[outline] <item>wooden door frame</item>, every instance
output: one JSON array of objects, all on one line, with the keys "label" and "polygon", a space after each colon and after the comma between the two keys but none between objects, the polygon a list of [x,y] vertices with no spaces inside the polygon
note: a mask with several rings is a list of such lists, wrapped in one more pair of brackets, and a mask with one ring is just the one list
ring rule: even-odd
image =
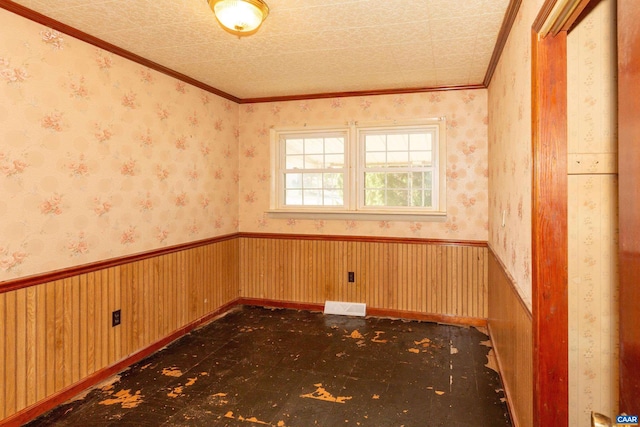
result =
[{"label": "wooden door frame", "polygon": [[543,5],[532,27],[532,257],[533,387],[533,426],[568,427],[569,386],[568,339],[568,187],[567,164],[568,139],[567,94],[567,33],[585,8],[592,0],[547,0]]},{"label": "wooden door frame", "polygon": [[618,0],[618,30],[618,118],[619,158],[618,163],[619,185],[619,252],[620,277],[619,314],[620,327],[619,331],[620,347],[620,412],[637,415],[640,411],[640,378],[637,374],[637,369],[640,358],[640,327],[638,327],[638,302],[640,298],[640,287],[637,282],[640,272],[640,231],[637,226],[640,221],[640,190],[637,183],[639,178],[640,150],[638,146],[640,100],[638,96],[640,68],[640,60],[638,54],[640,50],[640,33],[637,29],[637,21],[640,17],[640,4],[635,0]]}]

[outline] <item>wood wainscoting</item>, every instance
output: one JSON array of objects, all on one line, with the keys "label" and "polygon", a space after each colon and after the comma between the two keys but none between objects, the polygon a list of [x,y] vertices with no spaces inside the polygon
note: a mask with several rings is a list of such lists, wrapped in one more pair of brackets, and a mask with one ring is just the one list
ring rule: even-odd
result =
[{"label": "wood wainscoting", "polygon": [[493,251],[489,247],[488,266],[488,280],[489,284],[488,301],[488,327],[498,362],[514,426],[519,427],[533,427],[533,350],[532,315],[519,294],[511,277]]},{"label": "wood wainscoting", "polygon": [[[164,250],[148,254],[135,261],[99,269],[82,268],[87,271],[42,283],[0,293],[0,324],[3,328],[0,334],[0,424],[18,425],[56,405],[132,363],[144,355],[156,350],[202,322],[229,308],[236,302],[238,294],[238,238],[213,239],[185,250],[170,251]],[[113,310],[121,310],[121,325],[111,327]]]},{"label": "wood wainscoting", "polygon": [[[4,328],[0,334],[0,426],[20,425],[118,372],[201,324],[242,303],[319,310],[326,299],[367,303],[368,314],[480,326],[486,325],[488,297],[488,248],[486,242],[341,236],[279,235],[238,233],[197,242],[0,283],[0,324]],[[121,325],[112,328],[112,312],[121,309]],[[355,272],[355,282],[349,283],[347,274]]]},{"label": "wood wainscoting", "polygon": [[[322,304],[326,300],[366,303],[368,313],[398,317],[430,319],[445,322],[473,324],[485,324],[487,315],[487,246],[485,242],[459,242],[418,239],[382,238],[360,238],[344,236],[275,235],[271,234],[240,234],[240,295],[241,299],[292,302],[306,304]],[[355,272],[355,282],[348,282],[348,272]]]}]

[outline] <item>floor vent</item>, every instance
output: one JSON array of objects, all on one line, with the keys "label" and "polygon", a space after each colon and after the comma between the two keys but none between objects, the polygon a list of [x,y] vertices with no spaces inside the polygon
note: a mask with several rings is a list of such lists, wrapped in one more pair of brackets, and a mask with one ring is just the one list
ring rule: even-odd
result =
[{"label": "floor vent", "polygon": [[366,316],[366,304],[362,303],[356,303],[333,301],[325,301],[324,314],[348,315],[353,316],[359,316],[363,317]]}]

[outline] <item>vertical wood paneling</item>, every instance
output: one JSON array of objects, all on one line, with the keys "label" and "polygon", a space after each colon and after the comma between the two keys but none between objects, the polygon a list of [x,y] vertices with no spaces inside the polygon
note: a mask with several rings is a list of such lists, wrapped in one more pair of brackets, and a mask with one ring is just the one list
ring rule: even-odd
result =
[{"label": "vertical wood paneling", "polygon": [[[109,268],[0,294],[0,324],[4,327],[0,337],[0,421],[31,405],[56,393],[146,347],[166,337],[178,329],[214,311],[238,297],[239,263],[237,238]],[[122,325],[111,328],[111,312],[117,309],[122,309]]]},{"label": "vertical wood paneling", "polygon": [[56,321],[55,298],[57,287],[55,282],[43,285],[44,289],[46,305],[46,349],[47,357],[45,357],[46,365],[46,370],[49,374],[44,379],[46,386],[45,395],[52,395],[55,391],[55,348],[56,336],[55,331]]},{"label": "vertical wood paneling", "polygon": [[[8,333],[5,334],[5,386],[6,384],[4,400],[5,410],[7,415],[16,411],[16,343],[17,334],[16,315],[16,296],[17,292],[13,292],[6,295],[5,300],[5,325],[5,329]],[[14,334],[8,331],[16,331]]]},{"label": "vertical wood paneling", "polygon": [[36,316],[37,302],[36,287],[32,287],[26,289],[26,333],[26,347],[25,351],[26,377],[26,381],[25,385],[26,391],[26,400],[25,404],[28,406],[36,402],[37,386],[36,378],[37,348],[37,343],[36,339],[37,333],[37,320]]},{"label": "vertical wood paneling", "polygon": [[[36,314],[37,319],[35,340],[36,348],[36,401],[43,399],[47,395],[46,386],[47,341],[47,331],[46,327],[47,315],[46,286],[43,284],[35,287],[37,301]],[[0,359],[0,371],[4,368]],[[0,341],[0,353],[3,346]],[[2,378],[0,378],[0,385],[2,382]],[[0,409],[0,419],[2,418]]]},{"label": "vertical wood paneling", "polygon": [[[322,303],[326,300],[335,300],[366,303],[368,307],[409,312],[416,312],[461,317],[486,318],[486,247],[424,243],[372,242],[361,241],[288,239],[261,237],[241,237],[240,242],[240,297],[302,303]],[[347,274],[350,270],[355,273],[355,283],[348,283]]]},{"label": "vertical wood paneling", "polygon": [[26,338],[26,289],[21,289],[16,292],[16,323],[15,374],[16,378],[15,385],[15,403],[17,407],[22,407],[26,406],[26,350],[27,343]]},{"label": "vertical wood paneling", "polygon": [[[174,331],[240,296],[306,303],[321,303],[327,299],[367,302],[368,306],[384,309],[476,318],[487,317],[483,307],[486,277],[481,260],[488,250],[484,247],[446,246],[435,244],[256,238],[238,238],[104,269],[19,290],[0,294],[0,319],[8,332],[0,337],[0,415],[7,418],[35,401],[43,399],[169,335]],[[122,309],[122,325],[111,328],[111,312]],[[347,271],[355,271],[356,283],[347,283]]]},{"label": "vertical wood paneling", "polygon": [[109,358],[111,342],[109,335],[108,312],[110,304],[110,291],[109,278],[110,270],[106,269],[96,273],[100,275],[98,287],[101,298],[101,304],[98,306],[100,315],[98,315],[98,323],[97,327],[100,331],[100,340],[98,343],[96,354],[100,357],[96,360],[96,369],[102,366],[107,366],[109,363]]},{"label": "vertical wood paneling", "polygon": [[[7,347],[5,341],[6,333],[0,333],[0,402],[6,402],[7,384],[5,375],[6,359],[6,351]],[[0,294],[0,321],[3,325],[7,325],[5,305],[6,294]],[[0,404],[0,419],[5,418],[6,408],[6,404]]]},{"label": "vertical wood paneling", "polygon": [[499,363],[501,374],[512,416],[515,427],[533,427],[533,343],[532,320],[531,315],[520,298],[511,279],[493,253],[491,252],[488,259],[489,309],[488,323],[493,344]]}]

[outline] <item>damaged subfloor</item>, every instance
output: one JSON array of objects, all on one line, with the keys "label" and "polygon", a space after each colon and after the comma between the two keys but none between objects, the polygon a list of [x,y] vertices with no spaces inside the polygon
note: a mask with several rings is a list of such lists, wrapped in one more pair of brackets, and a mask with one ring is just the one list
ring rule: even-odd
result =
[{"label": "damaged subfloor", "polygon": [[339,426],[445,426],[449,427],[510,426],[508,411],[488,336],[478,328],[443,325],[433,323],[374,318],[356,318],[293,310],[245,307],[194,331],[78,398],[62,405],[28,424],[34,426],[273,426],[283,427]]}]

